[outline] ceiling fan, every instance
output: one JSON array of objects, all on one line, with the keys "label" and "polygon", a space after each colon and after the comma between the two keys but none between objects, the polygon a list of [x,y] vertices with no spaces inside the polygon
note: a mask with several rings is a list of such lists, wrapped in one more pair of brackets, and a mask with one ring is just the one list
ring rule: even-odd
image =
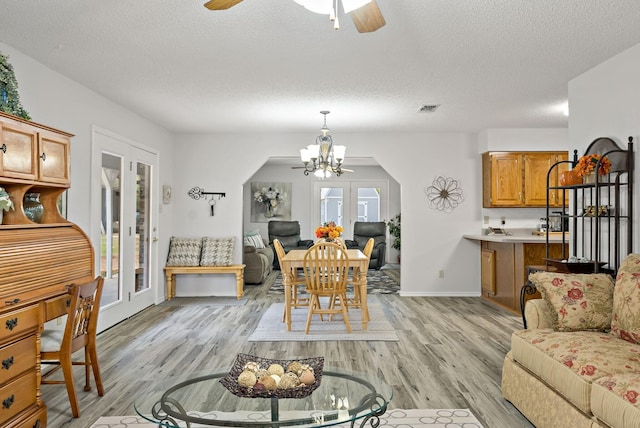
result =
[{"label": "ceiling fan", "polygon": [[[384,26],[386,22],[375,0],[341,0],[344,12],[350,15],[359,33],[373,32]],[[316,13],[327,14],[334,23],[334,28],[339,29],[337,14],[337,0],[294,0],[295,2]],[[214,10],[225,10],[234,6],[244,0],[209,0],[204,5],[207,9]]]}]

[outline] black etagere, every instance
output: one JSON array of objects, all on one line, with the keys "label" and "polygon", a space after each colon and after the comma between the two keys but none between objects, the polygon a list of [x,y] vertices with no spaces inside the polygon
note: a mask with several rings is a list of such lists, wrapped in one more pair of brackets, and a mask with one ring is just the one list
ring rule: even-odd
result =
[{"label": "black etagere", "polygon": [[[550,192],[561,192],[562,209],[560,213],[563,232],[571,232],[563,234],[562,243],[570,243],[570,254],[564,254],[566,245],[563,245],[563,259],[567,259],[571,256],[585,258],[591,261],[587,264],[566,265],[567,270],[577,272],[605,272],[615,275],[622,260],[627,254],[632,252],[633,236],[633,177],[634,165],[633,138],[629,136],[626,150],[622,148],[611,138],[601,137],[593,141],[586,150],[584,155],[600,154],[595,170],[599,171],[603,157],[611,162],[610,172],[604,175],[594,174],[593,182],[569,185],[558,185],[550,178],[558,176],[560,170],[575,167],[578,162],[578,152],[574,149],[573,160],[558,162],[551,167],[547,175],[547,198],[546,213],[547,219],[557,207],[549,207]],[[549,237],[550,231],[548,227],[546,237],[548,263],[554,262],[549,257]],[[565,230],[568,224],[570,230]]]}]

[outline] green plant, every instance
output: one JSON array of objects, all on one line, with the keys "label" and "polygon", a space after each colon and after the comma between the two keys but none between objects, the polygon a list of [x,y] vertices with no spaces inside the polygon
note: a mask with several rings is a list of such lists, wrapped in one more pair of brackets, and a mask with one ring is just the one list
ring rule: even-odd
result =
[{"label": "green plant", "polygon": [[401,245],[401,215],[399,212],[396,216],[387,222],[387,227],[388,225],[390,235],[394,237],[394,240],[391,247],[399,251],[400,251]]}]

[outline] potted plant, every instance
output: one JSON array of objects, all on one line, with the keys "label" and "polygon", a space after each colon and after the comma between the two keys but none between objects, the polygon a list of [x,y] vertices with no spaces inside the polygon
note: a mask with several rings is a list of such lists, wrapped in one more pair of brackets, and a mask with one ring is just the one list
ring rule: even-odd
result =
[{"label": "potted plant", "polygon": [[9,209],[14,209],[14,206],[9,194],[8,193],[3,187],[0,187],[0,224],[2,224],[2,220],[4,211],[9,211]]},{"label": "potted plant", "polygon": [[[387,222],[387,227],[388,225],[390,235],[394,237],[392,244],[392,248],[396,249],[396,250],[400,251],[401,247],[401,215],[399,212],[396,216]],[[400,256],[398,256],[398,260],[400,260]]]}]

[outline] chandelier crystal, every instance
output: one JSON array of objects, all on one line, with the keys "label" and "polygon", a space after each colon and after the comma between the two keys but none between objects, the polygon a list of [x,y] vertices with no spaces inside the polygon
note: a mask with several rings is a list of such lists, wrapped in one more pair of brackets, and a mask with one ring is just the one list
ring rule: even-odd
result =
[{"label": "chandelier crystal", "polygon": [[316,143],[309,145],[305,148],[300,149],[300,153],[301,159],[304,165],[304,173],[307,177],[311,172],[317,177],[322,179],[330,177],[334,172],[338,177],[343,173],[342,164],[346,150],[346,146],[340,145],[334,145],[326,123],[326,115],[330,113],[328,110],[319,112],[324,115],[324,123],[321,129],[321,134],[316,139]]}]

